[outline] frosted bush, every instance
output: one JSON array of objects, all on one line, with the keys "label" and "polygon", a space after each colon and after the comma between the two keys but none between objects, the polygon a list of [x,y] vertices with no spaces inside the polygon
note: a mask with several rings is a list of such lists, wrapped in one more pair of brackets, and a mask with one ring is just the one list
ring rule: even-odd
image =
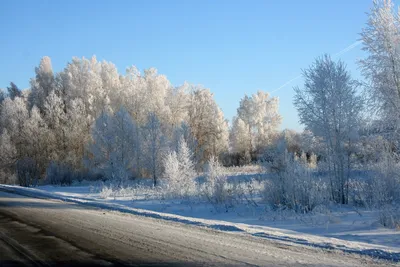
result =
[{"label": "frosted bush", "polygon": [[239,189],[241,188],[235,183],[229,184],[227,181],[227,177],[224,172],[223,168],[215,157],[211,157],[208,163],[206,175],[206,181],[204,185],[202,190],[203,194],[207,201],[216,206],[224,206],[227,212],[228,208],[233,206],[236,199],[235,198],[240,195]]},{"label": "frosted bush", "polygon": [[399,206],[389,205],[385,205],[380,209],[379,216],[379,221],[384,227],[400,229],[400,208]]},{"label": "frosted bush", "polygon": [[384,149],[386,150],[381,154],[380,160],[373,168],[375,175],[374,174],[373,185],[374,190],[373,193],[373,201],[379,205],[395,202],[399,202],[400,198],[400,168],[399,159],[398,155],[388,149]]},{"label": "frosted bush", "polygon": [[112,196],[113,195],[113,191],[111,187],[104,186],[101,190],[100,193],[100,198],[105,199],[106,199]]},{"label": "frosted bush", "polygon": [[399,157],[396,153],[392,151],[389,144],[384,143],[380,145],[380,147],[375,149],[375,159],[372,161],[366,162],[364,167],[367,170],[368,176],[360,179],[351,180],[349,184],[351,192],[353,203],[372,208],[376,208],[380,209],[386,205],[391,205],[400,204],[400,170]]},{"label": "frosted bush", "polygon": [[165,198],[187,198],[194,195],[196,192],[196,184],[194,179],[196,178],[196,174],[192,160],[192,154],[186,143],[184,139],[182,138],[179,143],[178,152],[173,151],[167,154],[163,160],[164,168],[164,176],[167,181],[166,185],[164,186],[165,190]]},{"label": "frosted bush", "polygon": [[310,166],[304,154],[299,157],[285,150],[282,154],[271,163],[269,163],[269,168],[273,174],[273,178],[265,181],[263,195],[265,201],[277,208],[279,207],[283,207],[300,212],[308,212],[312,211],[314,207],[325,202],[329,194],[327,184],[321,179],[316,178],[313,169],[316,166]]},{"label": "frosted bush", "polygon": [[263,168],[261,165],[251,164],[253,165],[234,166],[229,167],[225,167],[221,166],[223,170],[223,172],[227,175],[232,175],[251,174],[255,174],[263,172]]}]

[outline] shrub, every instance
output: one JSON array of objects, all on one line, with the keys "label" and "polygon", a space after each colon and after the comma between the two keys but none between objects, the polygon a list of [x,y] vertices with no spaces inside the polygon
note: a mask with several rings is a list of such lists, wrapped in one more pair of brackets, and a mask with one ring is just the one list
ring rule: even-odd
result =
[{"label": "shrub", "polygon": [[52,161],[49,165],[46,171],[46,181],[51,184],[54,185],[68,186],[72,184],[73,180],[77,180],[80,175],[78,172],[74,172],[69,166],[61,163],[59,163]]},{"label": "shrub", "polygon": [[18,180],[15,173],[11,172],[10,170],[4,169],[0,169],[0,184],[17,184],[18,182]]},{"label": "shrub", "polygon": [[35,184],[36,185],[40,176],[40,174],[36,164],[36,161],[31,158],[26,157],[17,161],[16,167],[17,169],[17,177],[19,185],[22,186],[28,187]]},{"label": "shrub", "polygon": [[299,157],[285,150],[279,157],[274,159],[273,163],[269,163],[269,169],[273,174],[272,179],[265,181],[264,192],[264,200],[276,207],[283,207],[294,210],[298,212],[311,212],[317,205],[322,204],[327,200],[328,192],[327,184],[321,179],[317,178],[315,174],[315,165],[310,166],[305,155]]},{"label": "shrub", "polygon": [[399,206],[391,205],[385,205],[380,209],[379,216],[379,222],[385,227],[391,228],[395,228],[399,229],[400,227],[400,208]]},{"label": "shrub", "polygon": [[218,209],[218,206],[224,206],[226,211],[231,207],[233,207],[236,201],[236,197],[242,195],[238,190],[240,187],[236,184],[229,184],[223,168],[215,157],[211,157],[208,163],[206,175],[206,181],[203,188],[203,194],[207,200],[212,204]]}]

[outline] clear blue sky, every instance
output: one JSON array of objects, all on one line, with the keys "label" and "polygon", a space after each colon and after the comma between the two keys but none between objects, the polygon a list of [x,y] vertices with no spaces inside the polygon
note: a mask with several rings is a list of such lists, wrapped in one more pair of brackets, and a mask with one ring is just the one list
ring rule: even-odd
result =
[{"label": "clear blue sky", "polygon": [[[160,1],[107,1],[103,0],[69,1],[39,1],[1,0],[0,5],[0,88],[5,88],[11,80],[21,88],[27,88],[41,57],[46,55],[51,57],[54,70],[59,72],[73,56],[88,57],[95,55],[100,60],[112,61],[118,68],[120,73],[124,73],[127,66],[136,65],[140,70],[154,66],[176,86],[186,81],[203,85],[214,92],[216,100],[229,120],[235,115],[240,99],[246,94],[253,94],[259,89],[271,92],[299,74],[318,56],[324,53],[334,54],[358,40],[359,34],[367,19],[367,13],[372,4],[372,0],[346,0],[324,1],[319,0],[253,1]],[[301,129],[296,112],[292,104],[293,86],[303,81],[300,79],[272,94],[280,98],[280,110],[284,119],[282,128]],[[355,61],[363,55],[359,46],[341,56],[356,78],[361,78]]]}]

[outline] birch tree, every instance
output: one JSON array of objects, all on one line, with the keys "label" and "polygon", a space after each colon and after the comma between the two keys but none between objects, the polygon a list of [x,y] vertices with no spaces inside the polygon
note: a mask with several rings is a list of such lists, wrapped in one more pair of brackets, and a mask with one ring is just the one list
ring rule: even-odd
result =
[{"label": "birch tree", "polygon": [[240,163],[244,163],[245,164],[250,162],[251,160],[250,155],[251,151],[249,145],[251,142],[250,138],[251,138],[250,134],[248,130],[248,127],[242,119],[238,117],[234,117],[233,122],[230,133],[230,138],[231,152],[240,156]]},{"label": "birch tree", "polygon": [[92,130],[92,136],[93,140],[89,145],[87,149],[88,154],[85,161],[87,167],[94,170],[107,179],[117,181],[119,186],[132,175],[133,161],[134,157],[135,141],[132,134],[135,126],[129,115],[125,110],[122,109],[114,115],[104,112],[96,121]]},{"label": "birch tree", "polygon": [[198,88],[192,91],[188,108],[188,123],[192,132],[192,133],[198,144],[194,152],[197,158],[201,155],[200,163],[205,164],[207,160],[212,155],[218,155],[223,151],[228,151],[228,145],[229,133],[227,121],[225,120],[222,112],[216,103],[211,92],[207,89]]},{"label": "birch tree", "polygon": [[29,96],[29,108],[31,108],[35,105],[43,114],[45,101],[48,95],[56,88],[55,77],[53,71],[50,57],[46,56],[41,59],[39,66],[35,68],[36,77],[33,79],[31,79],[31,92]]},{"label": "birch tree", "polygon": [[302,73],[305,80],[303,88],[295,87],[295,91],[294,104],[298,111],[300,122],[304,125],[316,135],[322,137],[325,145],[330,170],[333,175],[331,179],[331,189],[332,199],[338,203],[347,204],[349,191],[348,185],[349,173],[352,166],[350,161],[351,147],[357,136],[363,104],[362,98],[357,92],[358,83],[352,79],[343,62],[335,62],[327,55],[317,58],[311,66]]},{"label": "birch tree", "polygon": [[156,186],[158,182],[158,179],[161,173],[162,165],[162,161],[163,151],[166,146],[166,141],[162,131],[160,119],[159,121],[158,117],[154,113],[150,113],[147,118],[147,122],[143,129],[143,134],[145,157],[145,165],[149,173],[153,180],[153,185]]},{"label": "birch tree", "polygon": [[270,97],[269,93],[260,91],[259,91],[251,96],[244,95],[246,96],[242,99],[241,99],[239,107],[237,110],[237,115],[244,123],[248,129],[248,151],[254,152],[268,145],[271,141],[273,137],[277,132],[277,130],[283,118],[279,114],[278,110],[279,106],[279,100],[275,97]]},{"label": "birch tree", "polygon": [[367,22],[361,33],[361,38],[363,46],[363,50],[367,52],[367,56],[363,59],[359,61],[363,74],[367,79],[368,83],[366,87],[371,105],[368,105],[379,115],[383,122],[380,126],[381,132],[385,132],[399,140],[400,110],[400,16],[398,11],[391,0],[374,0]]}]

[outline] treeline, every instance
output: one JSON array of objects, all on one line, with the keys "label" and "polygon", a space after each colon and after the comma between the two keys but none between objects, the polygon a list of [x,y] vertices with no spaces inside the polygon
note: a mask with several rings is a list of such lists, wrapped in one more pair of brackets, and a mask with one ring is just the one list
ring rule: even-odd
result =
[{"label": "treeline", "polygon": [[[152,177],[155,184],[162,171],[162,157],[176,148],[182,135],[194,154],[193,158],[197,170],[202,170],[205,163],[212,156],[229,158],[229,132],[228,123],[209,90],[204,88],[186,83],[175,88],[164,75],[160,75],[153,67],[141,73],[134,67],[127,68],[125,75],[119,74],[114,64],[105,61],[100,62],[95,58],[74,58],[60,73],[53,73],[50,57],[44,57],[35,71],[36,76],[30,80],[30,88],[22,91],[13,83],[2,93],[0,115],[1,150],[2,154],[0,165],[2,181],[6,181],[16,173],[22,185],[28,185],[39,179],[44,179],[49,172],[60,177],[67,174],[81,176],[93,175],[103,179],[121,175],[132,178],[137,177]],[[276,131],[280,121],[277,111],[277,99],[269,97],[267,93],[260,92],[252,97],[247,97],[242,101],[239,115],[247,132],[260,146],[268,137],[267,133]],[[119,173],[105,169],[106,165],[118,169]],[[233,144],[240,150],[240,140]],[[232,133],[237,139],[242,137]],[[250,140],[246,145],[253,146]],[[257,115],[258,121],[252,118]],[[266,113],[272,109],[272,114]],[[24,177],[30,177],[27,182]]]}]

